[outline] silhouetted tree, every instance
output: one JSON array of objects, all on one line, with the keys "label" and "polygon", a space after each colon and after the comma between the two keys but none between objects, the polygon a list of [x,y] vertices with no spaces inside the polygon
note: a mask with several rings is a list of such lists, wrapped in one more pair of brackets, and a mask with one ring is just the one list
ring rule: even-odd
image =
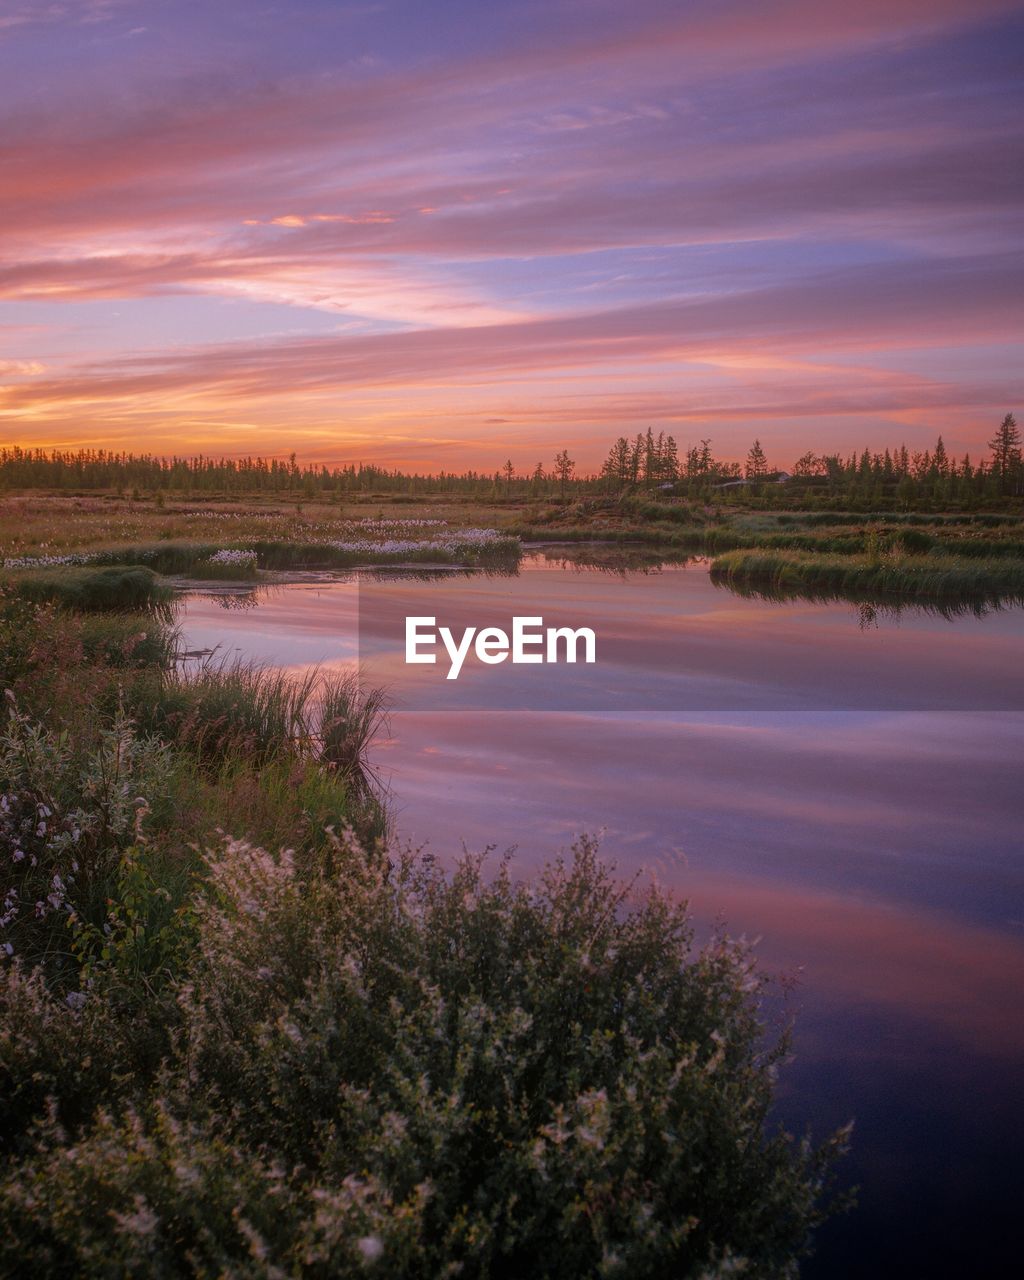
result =
[{"label": "silhouetted tree", "polygon": [[759,440],[755,440],[747,455],[746,464],[746,478],[755,481],[763,479],[768,473],[767,459]]},{"label": "silhouetted tree", "polygon": [[1014,417],[1012,413],[1007,413],[988,446],[992,454],[992,472],[998,479],[1001,492],[1011,492],[1019,483],[1019,475],[1022,463],[1021,436]]},{"label": "silhouetted tree", "polygon": [[567,486],[572,481],[575,470],[575,463],[569,456],[567,450],[563,450],[556,455],[554,473],[560,487],[560,495],[564,497]]}]

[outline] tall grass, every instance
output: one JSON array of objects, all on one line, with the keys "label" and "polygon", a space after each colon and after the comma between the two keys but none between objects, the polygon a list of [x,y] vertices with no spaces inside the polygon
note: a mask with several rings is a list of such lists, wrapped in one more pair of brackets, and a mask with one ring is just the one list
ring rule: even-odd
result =
[{"label": "tall grass", "polygon": [[168,541],[111,547],[91,553],[93,563],[104,565],[122,565],[127,564],[144,565],[161,574],[185,574],[193,572],[199,563],[208,559],[218,551],[220,544],[197,542],[178,542]]},{"label": "tall grass", "polygon": [[316,734],[319,758],[356,787],[369,788],[372,776],[368,767],[368,747],[388,723],[387,697],[383,689],[364,687],[356,671],[323,677],[316,690],[318,719]]},{"label": "tall grass", "polygon": [[496,537],[489,540],[460,542],[458,530],[453,530],[442,545],[436,541],[427,540],[422,547],[404,546],[399,550],[391,550],[384,541],[378,549],[366,544],[356,548],[324,542],[305,542],[294,540],[263,540],[248,542],[246,546],[257,554],[259,568],[276,570],[334,568],[343,569],[364,566],[403,564],[498,565],[517,562],[521,555],[521,548],[515,536]]},{"label": "tall grass", "polygon": [[369,747],[387,722],[387,699],[383,690],[363,686],[356,673],[333,674],[312,669],[299,677],[255,662],[213,660],[191,668],[184,664],[151,673],[150,679],[137,682],[132,692],[132,711],[142,732],[158,736],[192,752],[201,763],[217,772],[228,761],[241,758],[257,770],[279,761],[313,761],[334,773],[354,802],[374,808],[376,776],[368,761]]},{"label": "tall grass", "polygon": [[1007,602],[1024,602],[1024,564],[998,560],[964,562],[954,558],[927,556],[902,558],[894,555],[862,556],[809,555],[804,553],[745,550],[728,552],[714,559],[711,568],[712,579],[728,585],[741,584],[759,585],[775,590],[825,592],[844,598],[895,597],[929,600],[987,600]]},{"label": "tall grass", "polygon": [[144,610],[169,619],[174,591],[148,567],[134,566],[97,568],[83,567],[5,571],[4,580],[10,591],[33,603],[55,603],[70,610],[89,612]]},{"label": "tall grass", "polygon": [[233,754],[241,754],[258,765],[283,754],[301,752],[310,735],[309,710],[316,678],[311,674],[301,678],[248,661],[207,661],[197,668],[181,664],[167,671],[155,671],[148,682],[139,682],[134,689],[132,710],[141,729],[187,747],[205,761],[216,763]]},{"label": "tall grass", "polygon": [[80,634],[84,657],[87,662],[100,663],[115,667],[152,667],[167,668],[173,663],[178,644],[177,632],[163,620],[136,613],[85,613],[80,619]]}]

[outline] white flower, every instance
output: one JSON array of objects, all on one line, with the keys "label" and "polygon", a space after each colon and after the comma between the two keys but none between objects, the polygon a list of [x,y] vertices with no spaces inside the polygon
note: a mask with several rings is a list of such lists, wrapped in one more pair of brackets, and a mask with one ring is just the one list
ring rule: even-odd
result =
[{"label": "white flower", "polygon": [[365,1262],[373,1262],[380,1258],[384,1250],[383,1244],[379,1237],[374,1235],[370,1235],[361,1238],[356,1242],[356,1246]]}]

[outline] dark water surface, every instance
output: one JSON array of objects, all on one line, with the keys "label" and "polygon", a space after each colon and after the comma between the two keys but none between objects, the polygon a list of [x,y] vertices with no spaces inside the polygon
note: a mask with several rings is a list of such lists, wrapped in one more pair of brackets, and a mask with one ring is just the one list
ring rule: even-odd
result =
[{"label": "dark water surface", "polygon": [[[824,1229],[805,1277],[998,1275],[1017,1254],[1010,1227],[1019,1218],[1024,1126],[1019,1095],[1024,1077],[1024,609],[952,617],[911,608],[896,616],[845,603],[769,602],[739,597],[712,585],[702,567],[616,573],[559,564],[538,555],[517,576],[379,575],[281,585],[243,600],[189,595],[182,618],[187,644],[302,670],[314,663],[343,668],[361,657],[366,675],[393,691],[392,738],[377,749],[376,762],[389,783],[399,832],[443,855],[514,843],[523,876],[582,831],[604,830],[604,850],[627,875],[642,867],[689,900],[702,927],[724,918],[731,932],[758,938],[762,962],[796,981],[788,1002],[798,1012],[794,1061],[781,1075],[779,1111],[789,1127],[819,1133],[855,1117],[854,1145],[843,1178],[861,1185],[859,1208]],[[408,668],[400,656],[405,615],[433,615],[454,629],[508,619],[514,612],[595,628],[599,641],[595,667],[470,665],[456,683],[443,680],[447,666]]]}]

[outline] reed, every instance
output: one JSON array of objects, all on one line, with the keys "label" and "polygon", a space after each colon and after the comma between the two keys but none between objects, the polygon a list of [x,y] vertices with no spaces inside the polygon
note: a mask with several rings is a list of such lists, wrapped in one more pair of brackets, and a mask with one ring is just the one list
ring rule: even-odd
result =
[{"label": "reed", "polygon": [[171,618],[173,590],[148,567],[136,565],[121,567],[66,567],[5,571],[5,581],[10,591],[29,602],[39,604],[52,603],[77,612],[124,612],[134,610],[148,611],[160,617]]},{"label": "reed", "polygon": [[850,599],[899,597],[928,600],[993,600],[1008,602],[1024,600],[1024,563],[998,559],[970,561],[938,556],[901,557],[890,554],[855,556],[817,555],[791,551],[742,550],[725,553],[714,560],[711,567],[712,580],[728,585],[749,584],[785,591],[816,591]]},{"label": "reed", "polygon": [[356,671],[323,677],[318,687],[319,717],[317,729],[317,745],[320,759],[358,789],[367,789],[375,779],[368,766],[368,748],[381,731],[388,728],[388,704],[384,689],[364,687]]}]

